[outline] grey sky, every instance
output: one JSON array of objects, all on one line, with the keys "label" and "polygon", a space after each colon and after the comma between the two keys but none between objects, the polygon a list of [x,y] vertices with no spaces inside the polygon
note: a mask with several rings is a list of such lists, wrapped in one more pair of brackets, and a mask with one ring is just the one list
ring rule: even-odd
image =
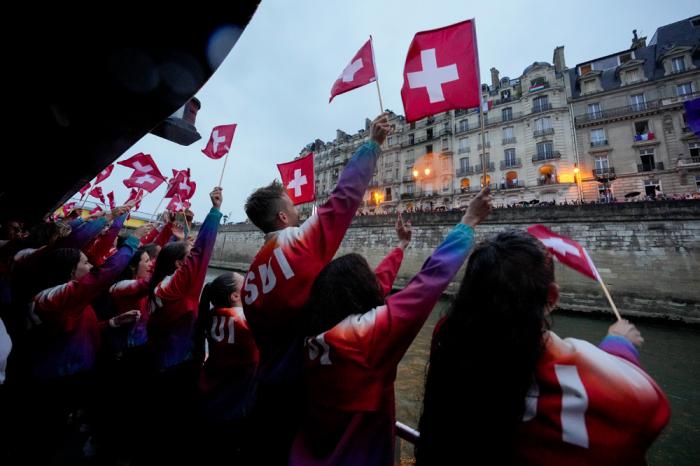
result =
[{"label": "grey sky", "polygon": [[[365,117],[373,118],[379,113],[376,86],[370,85],[339,96],[329,106],[328,99],[332,84],[358,49],[372,33],[384,106],[403,115],[400,93],[405,55],[415,32],[444,26],[470,18],[476,18],[477,34],[482,82],[490,82],[489,68],[496,66],[503,76],[516,77],[533,61],[551,61],[554,46],[564,45],[567,66],[572,67],[580,62],[629,48],[633,29],[650,40],[657,27],[700,13],[697,0],[650,1],[611,0],[565,1],[540,3],[511,1],[487,2],[440,0],[343,1],[337,0],[300,1],[263,0],[252,21],[219,69],[198,94],[202,104],[196,125],[203,139],[186,148],[148,134],[123,155],[122,159],[141,151],[152,154],[164,174],[169,177],[172,168],[190,168],[198,187],[193,202],[196,218],[200,221],[209,209],[208,191],[218,182],[223,160],[210,160],[201,153],[213,126],[229,123],[239,123],[223,183],[224,193],[223,213],[231,213],[231,221],[244,221],[243,203],[251,191],[279,176],[275,164],[293,159],[304,145],[318,138],[327,141],[333,139],[338,128],[350,133],[362,128]],[[114,190],[118,203],[126,199],[127,189],[120,183],[131,171],[118,165],[110,179],[103,183],[104,192]],[[145,198],[141,210],[151,213],[165,193],[164,186]]]}]

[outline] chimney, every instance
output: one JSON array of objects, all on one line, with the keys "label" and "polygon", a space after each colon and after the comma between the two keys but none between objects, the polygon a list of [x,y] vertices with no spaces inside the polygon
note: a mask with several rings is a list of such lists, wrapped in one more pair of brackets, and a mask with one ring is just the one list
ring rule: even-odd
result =
[{"label": "chimney", "polygon": [[637,29],[633,30],[633,37],[632,42],[631,49],[636,49],[646,47],[646,37],[638,37],[637,33]]},{"label": "chimney", "polygon": [[494,67],[493,66],[490,70],[491,74],[491,80],[493,89],[495,89],[499,87],[499,71]]},{"label": "chimney", "polygon": [[554,67],[556,72],[561,73],[566,69],[564,53],[564,46],[559,46],[554,49],[553,60]]}]

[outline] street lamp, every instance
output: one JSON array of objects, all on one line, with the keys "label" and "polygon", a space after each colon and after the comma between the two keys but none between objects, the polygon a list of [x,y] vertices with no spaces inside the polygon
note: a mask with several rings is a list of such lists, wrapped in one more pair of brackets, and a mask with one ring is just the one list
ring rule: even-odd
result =
[{"label": "street lamp", "polygon": [[577,185],[577,188],[579,201],[582,201],[582,191],[581,182],[580,169],[576,163],[573,170],[574,175],[574,179]]},{"label": "street lamp", "polygon": [[425,168],[424,172],[426,176],[429,176],[431,171],[430,168]]},{"label": "street lamp", "polygon": [[419,175],[419,171],[416,169],[415,168],[412,172],[414,178],[418,178]]}]

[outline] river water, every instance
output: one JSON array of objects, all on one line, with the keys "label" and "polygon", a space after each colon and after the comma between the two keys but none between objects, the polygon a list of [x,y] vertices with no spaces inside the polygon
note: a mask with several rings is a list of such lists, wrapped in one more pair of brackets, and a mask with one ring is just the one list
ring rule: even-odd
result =
[{"label": "river water", "polygon": [[[640,351],[642,364],[665,392],[671,403],[672,413],[670,422],[648,453],[649,466],[696,466],[700,464],[700,329],[673,324],[641,322],[636,324],[645,339],[645,343]],[[417,426],[420,413],[426,364],[431,336],[435,324],[448,305],[448,301],[440,301],[416,339],[399,365],[396,386],[396,419],[412,427]],[[612,313],[609,319],[596,316],[569,313],[561,315],[554,315],[552,330],[561,337],[573,337],[596,343],[606,334],[608,326],[615,322]],[[412,457],[412,446],[402,443],[402,457]],[[207,280],[214,278],[221,270],[209,269]]]}]

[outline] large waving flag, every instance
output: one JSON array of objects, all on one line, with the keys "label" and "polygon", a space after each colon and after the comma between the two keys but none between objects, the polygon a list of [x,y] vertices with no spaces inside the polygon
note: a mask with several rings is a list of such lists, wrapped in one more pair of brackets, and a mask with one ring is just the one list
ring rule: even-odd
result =
[{"label": "large waving flag", "polygon": [[295,205],[302,203],[314,201],[315,197],[314,167],[313,162],[314,158],[313,153],[309,154],[294,161],[277,165],[279,171],[284,185],[290,198]]},{"label": "large waving flag", "polygon": [[209,140],[206,146],[202,151],[207,157],[214,159],[219,159],[226,155],[229,152],[237,125],[238,124],[231,124],[229,125],[222,125],[214,127]]},{"label": "large waving flag", "polygon": [[417,33],[409,47],[404,70],[404,82],[401,92],[407,122],[412,122],[428,116],[454,109],[480,107],[480,79],[475,24],[473,19],[442,28]]},{"label": "large waving flag", "polygon": [[564,236],[556,234],[543,225],[534,225],[526,229],[530,234],[541,241],[545,246],[556,258],[560,262],[588,277],[600,282],[600,276],[593,262],[584,248],[574,240]]},{"label": "large waving flag", "polygon": [[332,87],[329,102],[331,102],[335,96],[347,92],[375,81],[377,79],[371,38],[363,45],[343,71]]},{"label": "large waving flag", "polygon": [[138,153],[126,160],[117,162],[119,164],[133,169],[137,172],[165,180],[165,178],[159,170],[151,155],[142,153]]}]

